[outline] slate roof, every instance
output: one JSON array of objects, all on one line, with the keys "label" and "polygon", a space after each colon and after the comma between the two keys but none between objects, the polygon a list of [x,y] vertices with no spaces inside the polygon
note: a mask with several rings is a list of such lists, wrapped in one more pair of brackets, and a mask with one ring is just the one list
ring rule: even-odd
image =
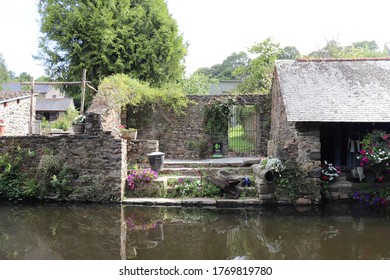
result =
[{"label": "slate roof", "polygon": [[287,121],[316,122],[390,122],[390,59],[352,59],[296,60],[284,60],[276,61],[276,67],[275,78],[278,79],[286,110]]},{"label": "slate roof", "polygon": [[0,103],[7,102],[11,100],[21,99],[24,98],[28,98],[30,97],[30,93],[29,92],[11,91],[4,92],[0,91]]},{"label": "slate roof", "polygon": [[[2,91],[23,91],[23,87],[29,88],[29,86],[23,86],[19,83],[21,82],[9,82],[11,83],[6,83],[2,84]],[[46,93],[54,86],[48,85],[35,85],[34,88],[34,92],[37,93]]]},{"label": "slate roof", "polygon": [[74,106],[73,98],[60,98],[48,99],[44,98],[42,99],[38,99],[36,103],[36,111],[43,112],[65,112],[69,107]]}]

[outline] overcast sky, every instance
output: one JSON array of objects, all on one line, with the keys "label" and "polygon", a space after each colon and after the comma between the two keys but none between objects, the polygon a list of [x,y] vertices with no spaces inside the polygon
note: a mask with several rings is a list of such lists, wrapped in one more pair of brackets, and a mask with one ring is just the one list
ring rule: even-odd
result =
[{"label": "overcast sky", "polygon": [[[368,40],[375,40],[382,50],[385,42],[390,41],[390,36],[388,29],[390,1],[378,0],[344,0],[330,0],[324,1],[306,0],[166,0],[170,13],[177,21],[180,31],[184,36],[185,41],[189,43],[189,51],[186,60],[187,73],[191,73],[200,67],[208,67],[221,62],[228,56],[234,52],[246,51],[251,46],[269,37],[283,46],[295,46],[303,54],[307,54],[324,46],[327,40],[335,39],[344,45],[357,41]],[[31,56],[37,53],[39,32],[38,15],[36,8],[37,0],[0,0],[0,51],[3,55],[8,69],[17,73],[26,72],[37,77],[44,74],[43,68]]]}]

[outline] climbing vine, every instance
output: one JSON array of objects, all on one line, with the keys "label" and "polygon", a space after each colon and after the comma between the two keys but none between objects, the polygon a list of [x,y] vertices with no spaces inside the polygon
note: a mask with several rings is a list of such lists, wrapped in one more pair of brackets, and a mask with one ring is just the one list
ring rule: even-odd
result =
[{"label": "climbing vine", "polygon": [[99,91],[95,98],[96,99],[112,108],[121,109],[129,105],[136,111],[138,108],[142,109],[149,106],[152,110],[157,107],[162,108],[168,112],[172,112],[176,114],[182,113],[184,108],[187,107],[188,99],[179,86],[175,85],[167,85],[163,87],[157,88],[150,87],[147,83],[139,81],[123,74],[117,74],[103,79],[99,86]]},{"label": "climbing vine", "polygon": [[237,104],[236,100],[234,96],[223,96],[221,97],[216,97],[211,99],[206,105],[204,109],[204,122],[203,124],[205,132],[212,136],[212,138],[217,139],[222,137],[226,137],[228,134],[229,121],[231,116],[231,112],[230,107]]}]

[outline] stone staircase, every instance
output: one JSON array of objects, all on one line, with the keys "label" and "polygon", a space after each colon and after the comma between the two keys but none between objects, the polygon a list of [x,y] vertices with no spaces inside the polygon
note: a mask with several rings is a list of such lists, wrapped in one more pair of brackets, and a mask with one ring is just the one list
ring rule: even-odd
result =
[{"label": "stone staircase", "polygon": [[217,176],[218,171],[222,170],[249,178],[251,182],[250,186],[242,187],[240,189],[243,197],[257,197],[254,181],[254,177],[251,169],[251,165],[259,162],[260,159],[254,158],[227,158],[225,159],[218,159],[200,160],[196,161],[192,160],[165,160],[163,170],[159,172],[159,176],[155,183],[159,184],[160,187],[165,187],[169,192],[169,182],[183,180],[192,180],[196,179],[203,180],[207,176]]}]

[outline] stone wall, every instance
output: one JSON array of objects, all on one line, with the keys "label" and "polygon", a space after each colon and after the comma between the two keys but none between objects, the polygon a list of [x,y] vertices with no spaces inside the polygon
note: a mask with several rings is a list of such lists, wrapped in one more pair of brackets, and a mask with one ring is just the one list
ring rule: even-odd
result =
[{"label": "stone wall", "polygon": [[[99,98],[94,98],[93,102],[87,111],[87,113],[91,113],[97,119],[93,122],[94,126],[93,130],[95,130],[98,134],[101,131],[107,131],[111,132],[116,135],[119,135],[119,130],[118,128],[121,123],[121,114],[120,110],[116,110],[116,109],[111,107],[106,104]],[[85,128],[88,129],[88,126]]]},{"label": "stone wall", "polygon": [[[289,122],[287,119],[284,102],[279,83],[279,79],[275,78],[273,86],[272,95],[271,124],[268,146],[268,157],[278,158],[283,162],[291,161],[295,165],[303,170],[304,174],[301,179],[302,183],[297,192],[297,198],[291,203],[304,204],[320,203],[319,178],[321,167],[320,123],[309,123]],[[260,171],[253,171],[257,173],[256,178],[256,184],[259,192],[265,200],[273,201],[275,199],[273,195],[277,189],[282,187],[268,183],[260,175]],[[288,199],[282,199],[282,201],[287,203]]]},{"label": "stone wall", "polygon": [[[28,127],[30,115],[30,98],[29,96],[10,101],[0,104],[0,119],[4,120],[6,125],[5,136],[16,136],[27,135],[29,131]],[[36,98],[34,98],[34,107],[35,103]]]},{"label": "stone wall", "polygon": [[316,123],[289,122],[286,115],[284,101],[280,90],[280,86],[277,79],[275,77],[274,81],[272,97],[271,122],[270,134],[268,146],[268,157],[276,157],[284,161],[294,159],[299,166],[303,167],[306,171],[310,171],[321,166],[321,161],[320,124]]},{"label": "stone wall", "polygon": [[[189,96],[190,102],[183,115],[178,116],[172,115],[167,115],[161,111],[143,113],[142,117],[147,113],[147,120],[142,122],[137,120],[138,135],[138,139],[154,139],[159,141],[160,151],[164,152],[168,158],[185,159],[191,159],[208,158],[212,156],[212,143],[211,136],[204,131],[203,124],[204,106],[213,98],[218,98],[215,96]],[[267,148],[269,121],[268,115],[262,111],[260,115],[258,124],[260,132],[258,136],[259,142],[259,154],[263,155],[267,152]],[[236,97],[238,103],[244,105],[260,105],[266,101],[266,95],[241,95]],[[227,136],[220,140],[223,144],[223,152],[226,157],[227,153]],[[132,115],[128,110],[127,117],[128,124]]]},{"label": "stone wall", "polygon": [[128,165],[134,165],[134,164],[138,165],[147,166],[148,164],[148,159],[147,155],[154,152],[158,152],[159,150],[159,142],[156,140],[133,140],[131,141],[127,141],[127,161]]},{"label": "stone wall", "polygon": [[[87,117],[86,131],[90,131],[92,135],[85,134],[81,135],[45,136],[4,137],[0,138],[0,153],[8,153],[13,154],[17,153],[18,148],[31,151],[35,156],[30,158],[24,164],[23,169],[30,173],[32,177],[38,180],[42,179],[38,167],[43,157],[49,155],[53,155],[62,165],[66,166],[66,176],[68,180],[71,191],[66,197],[60,199],[79,201],[118,201],[123,197],[126,174],[126,153],[127,145],[126,141],[119,138],[109,132],[105,132],[97,129],[91,129],[101,126],[99,124],[100,116],[88,112]],[[58,199],[55,193],[52,198]],[[96,123],[88,123],[91,121]]]}]

